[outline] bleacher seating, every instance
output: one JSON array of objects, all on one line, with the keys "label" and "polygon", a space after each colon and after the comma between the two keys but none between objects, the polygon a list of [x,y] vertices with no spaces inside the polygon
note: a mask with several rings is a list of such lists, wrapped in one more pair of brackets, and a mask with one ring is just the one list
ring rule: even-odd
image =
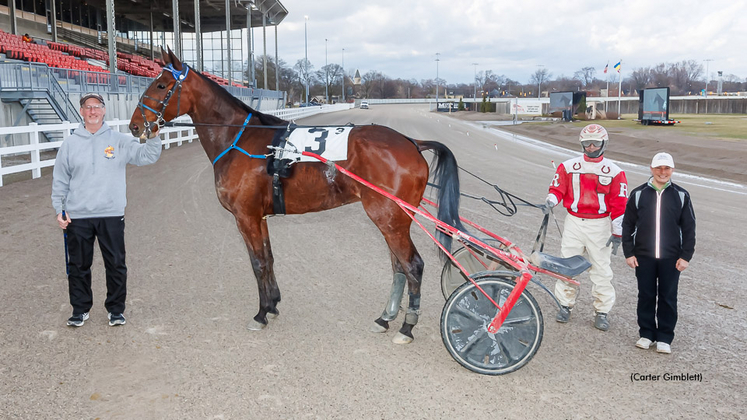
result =
[{"label": "bleacher seating", "polygon": [[[109,63],[108,53],[102,50],[74,45],[66,43],[47,41],[43,44],[23,42],[20,36],[10,34],[0,30],[0,53],[5,53],[7,58],[32,62],[44,63],[51,67],[102,73],[109,73],[108,69],[89,64],[85,59],[93,59]],[[161,59],[150,60],[140,56],[122,52],[117,52],[117,69],[136,76],[155,77],[159,75],[164,64]],[[201,73],[220,85],[229,86],[228,80],[205,71]],[[106,76],[89,73],[88,78],[91,83],[102,83]],[[231,85],[235,87],[244,87],[242,84],[234,81]]]},{"label": "bleacher seating", "polygon": [[[92,72],[109,73],[108,69],[89,64],[85,59],[93,59],[109,63],[106,51],[63,43],[48,41],[44,44],[23,42],[20,36],[10,34],[0,30],[0,53],[5,53],[7,58],[18,60],[43,63],[51,67],[75,70],[82,70]],[[160,73],[162,66],[146,58],[126,53],[118,52],[118,69],[136,76],[155,77]],[[90,79],[96,75],[89,75]]]}]

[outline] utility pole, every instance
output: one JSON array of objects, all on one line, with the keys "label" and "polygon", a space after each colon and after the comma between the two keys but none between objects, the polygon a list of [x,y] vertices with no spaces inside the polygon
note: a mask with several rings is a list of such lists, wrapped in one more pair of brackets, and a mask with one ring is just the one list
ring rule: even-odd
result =
[{"label": "utility pole", "polygon": [[326,103],[329,104],[329,100],[328,87],[329,83],[328,72],[327,49],[327,45],[328,39],[325,38],[325,95]]},{"label": "utility pole", "polygon": [[714,61],[713,59],[704,59],[703,61],[707,62],[706,63],[706,74],[705,95],[705,112],[707,115],[708,111],[708,104],[707,100],[708,96],[708,86],[710,78],[709,73],[709,62]]},{"label": "utility pole", "polygon": [[305,16],[305,23],[304,27],[305,39],[305,52],[304,73],[305,85],[306,83],[305,89],[306,99],[305,101],[308,106],[309,100],[309,95],[308,72],[308,58],[307,35],[307,28],[308,16]]},{"label": "utility pole", "polygon": [[344,104],[345,102],[345,80],[344,61],[344,53],[345,49],[343,47],[342,52],[342,100]]},{"label": "utility pole", "polygon": [[435,58],[436,64],[437,75],[436,80],[437,85],[436,94],[436,111],[438,111],[439,91],[439,81],[438,64],[440,60],[439,55],[440,57],[440,53],[436,53],[436,60]]},{"label": "utility pole", "polygon": [[476,85],[477,81],[476,72],[476,68],[478,64],[479,63],[472,63],[472,64],[474,67],[474,86],[473,101],[474,107],[473,111],[476,110]]}]

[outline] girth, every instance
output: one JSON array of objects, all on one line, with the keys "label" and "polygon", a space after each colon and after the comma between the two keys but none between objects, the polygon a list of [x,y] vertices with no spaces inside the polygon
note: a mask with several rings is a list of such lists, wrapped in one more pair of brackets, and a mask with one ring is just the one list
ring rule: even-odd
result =
[{"label": "girth", "polygon": [[[267,172],[272,178],[272,187],[273,213],[277,215],[286,214],[284,194],[281,179],[290,177],[292,173],[292,163],[297,160],[282,157],[282,151],[267,157]],[[294,124],[290,124],[287,128],[277,129],[272,141],[272,146],[279,148],[274,150],[282,150],[285,146],[288,138],[294,129],[296,128]],[[281,156],[278,159],[277,155]]]}]

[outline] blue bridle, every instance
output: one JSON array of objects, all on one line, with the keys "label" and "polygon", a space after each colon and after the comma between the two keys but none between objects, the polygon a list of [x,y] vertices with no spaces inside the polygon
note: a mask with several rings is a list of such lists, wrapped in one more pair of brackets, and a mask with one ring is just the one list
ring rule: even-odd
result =
[{"label": "blue bridle", "polygon": [[[163,100],[159,100],[155,98],[145,95],[144,91],[140,98],[138,104],[144,123],[144,127],[149,135],[151,131],[151,126],[154,124],[158,125],[159,129],[164,126],[165,122],[163,118],[163,114],[174,92],[177,88],[179,89],[177,103],[177,111],[176,116],[179,116],[180,106],[181,87],[183,82],[189,74],[189,66],[183,63],[183,69],[180,71],[175,69],[172,64],[169,64],[163,68],[163,71],[167,71],[172,74],[176,82],[165,96]],[[161,110],[158,111],[150,107],[143,102],[144,97],[156,102],[161,105]],[[152,122],[147,121],[144,111],[146,109],[152,112],[156,115],[156,121]]]}]

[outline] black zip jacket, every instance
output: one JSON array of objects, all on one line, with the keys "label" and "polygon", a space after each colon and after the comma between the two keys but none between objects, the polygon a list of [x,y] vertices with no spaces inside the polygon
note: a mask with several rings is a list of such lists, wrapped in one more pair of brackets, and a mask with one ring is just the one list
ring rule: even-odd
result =
[{"label": "black zip jacket", "polygon": [[659,259],[674,258],[681,258],[689,262],[695,251],[695,233],[696,221],[689,194],[686,190],[676,184],[670,182],[662,191],[658,191],[648,182],[631,191],[622,223],[622,239],[623,251],[626,258],[633,256],[645,256]]}]

